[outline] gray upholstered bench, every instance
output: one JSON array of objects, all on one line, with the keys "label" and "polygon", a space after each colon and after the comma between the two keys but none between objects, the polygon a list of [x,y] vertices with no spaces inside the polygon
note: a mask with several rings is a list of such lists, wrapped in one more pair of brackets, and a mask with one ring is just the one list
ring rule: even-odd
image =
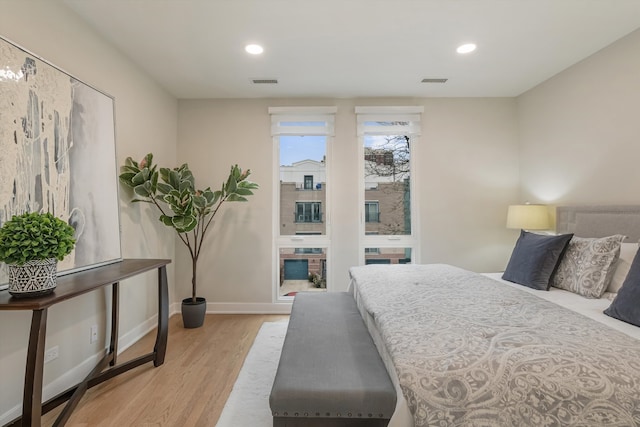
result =
[{"label": "gray upholstered bench", "polygon": [[310,292],[296,294],[280,360],[269,401],[273,416],[273,427],[365,427],[386,427],[396,406],[396,392],[372,339],[360,315],[353,297],[345,292]]}]

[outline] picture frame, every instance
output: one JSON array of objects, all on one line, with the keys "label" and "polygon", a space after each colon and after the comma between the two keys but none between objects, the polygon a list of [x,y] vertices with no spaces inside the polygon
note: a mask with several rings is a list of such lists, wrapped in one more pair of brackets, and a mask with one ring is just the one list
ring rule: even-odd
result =
[{"label": "picture frame", "polygon": [[[0,153],[0,226],[14,215],[26,212],[50,212],[74,227],[76,241],[75,250],[57,265],[59,275],[120,261],[121,251],[117,164],[115,134],[115,99],[0,35]],[[7,267],[0,263],[0,285],[7,282]]]}]

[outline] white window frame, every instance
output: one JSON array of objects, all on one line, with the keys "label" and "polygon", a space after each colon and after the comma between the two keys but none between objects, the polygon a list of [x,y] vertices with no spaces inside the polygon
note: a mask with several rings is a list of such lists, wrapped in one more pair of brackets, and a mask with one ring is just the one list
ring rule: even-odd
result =
[{"label": "white window frame", "polygon": [[[294,297],[280,297],[279,292],[279,280],[280,250],[287,248],[318,248],[325,251],[327,279],[327,292],[331,289],[333,281],[333,273],[330,259],[331,251],[331,195],[332,191],[331,174],[332,142],[335,135],[334,126],[337,107],[269,107],[268,111],[271,117],[271,128],[273,151],[273,162],[274,167],[273,178],[273,226],[272,230],[274,253],[272,261],[273,270],[272,275],[273,303],[282,302],[290,303]],[[284,135],[321,135],[326,136],[326,142],[325,181],[326,185],[325,200],[322,213],[322,220],[325,225],[325,235],[280,235],[280,154],[279,150],[280,144],[279,137]],[[318,122],[319,126],[283,126],[282,123],[290,123],[292,122]]]},{"label": "white window frame", "polygon": [[[419,106],[356,106],[355,110],[356,116],[359,153],[359,184],[360,227],[359,234],[359,261],[361,265],[365,265],[365,255],[366,249],[394,248],[410,248],[412,264],[419,256],[419,237],[418,192],[416,188],[417,178],[415,162],[420,145],[419,140],[421,132],[421,117],[425,107]],[[365,233],[365,183],[363,178],[365,173],[364,150],[364,139],[365,135],[406,135],[410,137],[410,195],[411,235],[385,235]],[[369,126],[368,123],[377,121],[391,122],[396,124],[390,126]]]}]

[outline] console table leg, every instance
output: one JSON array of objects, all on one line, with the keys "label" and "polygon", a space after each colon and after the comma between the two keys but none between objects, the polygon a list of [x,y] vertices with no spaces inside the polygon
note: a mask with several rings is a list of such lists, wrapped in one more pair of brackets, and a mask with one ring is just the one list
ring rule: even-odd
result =
[{"label": "console table leg", "polygon": [[111,333],[109,350],[109,354],[111,354],[112,358],[110,362],[110,366],[115,366],[117,361],[118,332],[119,318],[119,282],[112,283],[112,304],[111,327]]},{"label": "console table leg", "polygon": [[42,404],[42,395],[43,373],[45,345],[47,316],[47,308],[33,311],[27,354],[23,400],[22,425],[36,427],[41,426]]},{"label": "console table leg", "polygon": [[166,266],[163,266],[158,269],[158,323],[156,341],[154,348],[154,366],[158,366],[163,365],[166,351],[168,330],[168,283],[167,279]]}]

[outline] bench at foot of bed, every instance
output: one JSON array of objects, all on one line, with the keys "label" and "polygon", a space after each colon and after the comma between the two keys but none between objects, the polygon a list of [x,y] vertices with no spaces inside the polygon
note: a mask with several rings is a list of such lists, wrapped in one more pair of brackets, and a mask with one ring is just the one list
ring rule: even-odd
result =
[{"label": "bench at foot of bed", "polygon": [[390,419],[353,419],[331,418],[315,418],[299,419],[284,417],[280,418],[274,417],[273,423],[273,427],[387,427]]},{"label": "bench at foot of bed", "polygon": [[294,301],[280,360],[269,401],[273,416],[273,427],[386,427],[396,406],[396,392],[372,339],[362,319],[352,296],[345,292],[310,293],[297,293]]}]

